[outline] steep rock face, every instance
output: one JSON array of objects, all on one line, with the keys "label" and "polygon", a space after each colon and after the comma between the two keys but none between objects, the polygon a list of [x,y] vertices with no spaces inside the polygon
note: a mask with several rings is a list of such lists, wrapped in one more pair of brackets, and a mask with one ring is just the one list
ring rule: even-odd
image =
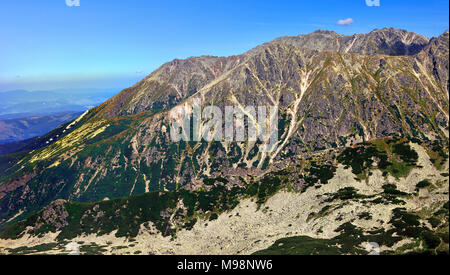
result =
[{"label": "steep rock face", "polygon": [[369,55],[382,54],[395,56],[406,55],[413,55],[421,51],[428,43],[428,39],[415,33],[389,28],[390,29],[375,30],[368,34],[358,34],[351,36],[345,36],[329,31],[317,31],[310,34],[293,37],[283,37],[255,48],[239,56],[223,57],[213,57],[209,56],[195,57],[184,60],[176,60],[167,63],[140,82],[109,100],[99,108],[100,115],[96,116],[109,117],[127,115],[149,110],[157,111],[169,109],[196,92],[209,83],[220,78],[225,73],[243,63],[250,57],[263,51],[267,45],[279,43],[303,49],[318,51],[335,51],[345,53],[355,53],[363,55]]},{"label": "steep rock face", "polygon": [[[436,90],[445,94],[448,101],[449,95],[449,31],[447,30],[446,32],[437,38],[431,39],[430,43],[417,55],[417,59],[421,61],[425,69],[419,67],[418,69],[424,71],[432,72],[432,74],[426,74],[427,79],[435,79],[437,85],[433,86],[429,89]],[[443,99],[438,99],[445,102],[445,98]]]},{"label": "steep rock face", "polygon": [[165,64],[147,77],[132,87],[123,91],[123,92],[106,102],[98,108],[96,117],[108,118],[133,114],[145,111],[156,111],[167,110],[173,107],[184,99],[195,93],[208,83],[219,77],[225,72],[230,70],[244,60],[246,56],[219,57],[203,56],[201,57],[194,57],[184,60],[175,60]]},{"label": "steep rock face", "polygon": [[[418,35],[396,30],[387,29],[360,36],[352,44],[350,38],[323,31],[291,39],[282,38],[259,47],[243,55],[226,58],[203,57],[167,63],[144,80],[89,112],[62,137],[44,148],[32,152],[10,168],[0,179],[0,186],[11,186],[0,193],[0,223],[4,223],[21,210],[25,213],[34,212],[58,198],[76,201],[95,201],[144,193],[154,190],[202,189],[207,178],[225,177],[232,184],[242,184],[241,180],[291,165],[314,152],[347,146],[381,137],[398,136],[423,140],[439,140],[448,144],[448,66],[448,32],[426,45],[427,40]],[[171,142],[169,129],[179,108],[194,106],[194,99],[201,99],[204,107],[213,104],[223,109],[226,105],[239,106],[279,106],[279,138],[276,151],[264,153],[259,150],[261,143],[245,142]],[[415,48],[398,47],[403,36],[403,45],[422,45],[419,54],[411,55]]]}]

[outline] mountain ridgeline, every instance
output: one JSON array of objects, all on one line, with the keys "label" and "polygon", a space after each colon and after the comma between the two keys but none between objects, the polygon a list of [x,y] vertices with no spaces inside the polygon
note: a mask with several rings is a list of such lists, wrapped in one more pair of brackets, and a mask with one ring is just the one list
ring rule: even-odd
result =
[{"label": "mountain ridgeline", "polygon": [[[61,200],[76,204],[87,203],[139,195],[137,201],[156,193],[151,191],[174,192],[174,197],[164,198],[166,208],[188,199],[187,193],[191,192],[197,196],[213,187],[236,191],[235,196],[244,198],[256,195],[245,188],[263,185],[268,174],[283,171],[284,177],[291,172],[294,179],[288,185],[298,191],[332,179],[340,162],[353,167],[356,176],[363,181],[371,176],[355,167],[360,155],[350,150],[356,146],[373,146],[386,153],[386,163],[379,165],[381,170],[397,179],[406,177],[418,158],[408,151],[410,140],[425,149],[438,172],[447,165],[449,122],[449,32],[431,39],[406,31],[389,28],[346,37],[330,31],[318,31],[305,35],[278,38],[240,55],[225,57],[202,56],[168,62],[142,80],[99,106],[88,111],[71,124],[60,127],[41,138],[40,142],[47,145],[0,158],[0,226],[6,226],[40,211],[49,205],[61,205]],[[277,149],[272,152],[261,152],[262,142],[172,142],[169,129],[181,107],[192,108],[195,99],[201,99],[202,106],[214,105],[223,109],[227,106],[279,106],[279,138]],[[162,221],[150,219],[164,235],[170,227],[171,219]],[[202,214],[208,213],[208,207],[193,207]],[[112,201],[113,206],[121,206],[129,201]],[[377,161],[383,160],[383,156],[367,153]],[[235,203],[227,202],[226,210],[233,209]],[[382,141],[383,145],[376,141],[394,139],[393,143]],[[262,197],[273,193],[269,187]],[[91,206],[82,204],[86,213]],[[34,225],[28,218],[27,226]],[[348,155],[357,160],[347,160]]]}]

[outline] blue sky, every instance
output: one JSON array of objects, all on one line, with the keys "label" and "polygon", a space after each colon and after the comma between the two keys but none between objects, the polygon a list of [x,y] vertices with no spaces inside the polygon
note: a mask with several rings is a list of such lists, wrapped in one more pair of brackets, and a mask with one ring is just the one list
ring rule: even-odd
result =
[{"label": "blue sky", "polygon": [[[449,16],[448,12],[449,4],[448,0],[380,0],[380,7],[368,7],[365,0],[317,0],[313,1],[291,0],[161,0],[80,0],[80,7],[68,7],[65,0],[1,0],[0,5],[0,91],[15,89],[100,88],[124,88],[131,85],[164,63],[176,58],[204,55],[226,56],[241,53],[279,36],[304,34],[319,29],[333,30],[342,34],[365,33],[377,28],[390,27],[406,29],[429,37],[441,35],[448,28]],[[338,20],[342,20],[352,18],[354,22],[349,26],[335,24]]]}]

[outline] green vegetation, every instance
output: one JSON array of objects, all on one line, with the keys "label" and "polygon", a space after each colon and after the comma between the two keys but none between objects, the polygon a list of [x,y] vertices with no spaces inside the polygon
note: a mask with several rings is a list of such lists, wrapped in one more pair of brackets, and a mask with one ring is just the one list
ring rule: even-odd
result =
[{"label": "green vegetation", "polygon": [[[424,242],[425,246],[421,253],[437,253],[436,249],[441,243],[441,238],[436,232],[432,231],[420,222],[420,217],[414,214],[406,212],[404,208],[398,208],[393,211],[394,215],[390,222],[394,227],[391,231],[397,235],[421,240]],[[448,233],[448,226],[447,228],[447,235]]]},{"label": "green vegetation", "polygon": [[99,255],[103,253],[103,252],[107,252],[106,246],[100,246],[94,243],[90,243],[92,244],[84,245],[80,246],[80,254],[85,255]]},{"label": "green vegetation", "polygon": [[404,196],[409,195],[406,193],[398,190],[396,185],[392,184],[385,184],[387,185],[383,185],[382,187],[384,191],[384,194],[388,195],[399,196]]},{"label": "green vegetation", "polygon": [[268,249],[256,252],[255,255],[341,255],[345,254],[350,255],[359,255],[368,254],[362,245],[363,242],[367,242],[378,241],[383,234],[379,232],[369,232],[369,234],[363,234],[363,231],[350,223],[344,223],[335,231],[341,234],[331,239],[319,239],[303,236],[291,237],[278,240],[270,247]]},{"label": "green vegetation", "polygon": [[324,201],[327,202],[332,202],[336,200],[343,200],[341,201],[350,200],[355,200],[362,199],[370,197],[369,196],[358,194],[356,189],[353,187],[346,187],[339,190],[334,194],[325,194],[330,196]]},{"label": "green vegetation", "polygon": [[330,205],[328,205],[324,207],[317,213],[313,213],[315,212],[310,213],[306,221],[308,222],[309,221],[312,219],[317,219],[323,217],[327,215],[331,212],[332,208],[332,206]]},{"label": "green vegetation", "polygon": [[304,176],[300,176],[304,178],[306,184],[302,191],[303,192],[304,192],[310,187],[315,186],[320,189],[320,185],[323,185],[328,183],[328,181],[332,179],[336,170],[336,167],[332,165],[328,164],[319,164],[315,161],[311,161],[310,163],[310,167],[305,169],[305,173],[306,171],[308,173]]},{"label": "green vegetation", "polygon": [[7,249],[9,253],[13,254],[20,255],[34,254],[42,252],[47,252],[51,250],[57,249],[61,249],[63,248],[61,244],[55,243],[50,243],[46,244],[43,244],[31,247],[24,246],[13,249]]},{"label": "green vegetation", "polygon": [[337,160],[348,168],[351,167],[353,172],[359,180],[367,179],[370,174],[370,170],[374,168],[380,169],[385,175],[390,174],[396,178],[404,177],[408,176],[411,169],[415,167],[418,157],[417,153],[409,146],[406,139],[399,139],[394,138],[390,139],[381,139],[358,145],[353,148],[346,148],[337,158]]},{"label": "green vegetation", "polygon": [[419,182],[416,186],[416,191],[421,190],[419,189],[425,188],[431,186],[431,182],[430,181],[426,179],[427,180],[423,180]]},{"label": "green vegetation", "polygon": [[368,212],[363,212],[359,214],[358,215],[359,219],[367,220],[371,220],[372,219],[372,215]]},{"label": "green vegetation", "polygon": [[9,175],[14,172],[14,169],[12,169],[16,163],[26,156],[29,152],[30,151],[22,151],[24,152],[19,152],[10,154],[2,155],[0,157],[0,179],[5,177]]},{"label": "green vegetation", "polygon": [[332,240],[327,240],[315,239],[310,237],[304,236],[300,236],[298,237],[294,237],[277,240],[272,246],[265,250],[258,251],[253,255],[339,255],[341,251],[340,250],[336,242]]},{"label": "green vegetation", "polygon": [[[393,212],[393,216],[390,222],[393,228],[388,230],[382,229],[370,231],[365,231],[349,222],[343,224],[335,230],[339,235],[331,239],[318,239],[305,236],[299,236],[280,239],[267,249],[256,252],[255,255],[335,255],[350,254],[354,255],[369,254],[363,247],[364,243],[374,242],[382,246],[391,247],[396,243],[405,238],[412,238],[414,241],[395,250],[391,250],[381,251],[382,254],[395,254],[399,253],[422,254],[448,254],[448,225],[445,233],[437,233],[422,225],[420,221],[420,217],[412,213],[408,213],[402,208],[396,208]],[[364,213],[360,213],[359,218],[371,219],[370,214]],[[447,246],[442,246],[442,243],[447,243]],[[423,247],[418,246],[422,241]]]},{"label": "green vegetation", "polygon": [[436,168],[436,169],[441,170],[443,169],[443,166],[445,162],[448,158],[448,143],[446,146],[443,141],[438,140],[434,140],[428,147],[430,148],[427,151],[427,152],[430,158],[430,160]]},{"label": "green vegetation", "polygon": [[[61,232],[58,236],[58,240],[70,239],[82,234],[96,234],[101,235],[108,234],[117,229],[116,236],[132,238],[138,234],[141,225],[151,221],[164,236],[174,235],[177,228],[191,229],[197,221],[197,217],[207,216],[211,220],[217,219],[218,214],[234,209],[238,205],[240,198],[253,197],[257,198],[257,203],[262,204],[286,184],[286,176],[284,172],[275,172],[264,177],[260,180],[252,182],[243,187],[234,186],[230,189],[226,188],[227,180],[220,177],[213,179],[205,179],[205,186],[211,186],[206,190],[193,191],[183,190],[163,192],[152,192],[141,195],[92,203],[66,202],[64,207],[68,214],[65,221],[67,225],[61,228]],[[13,224],[0,233],[0,238],[19,238],[27,226],[34,227],[40,221],[39,229],[31,230],[30,234],[38,236],[48,232],[56,232],[57,228],[51,221],[42,219],[42,210],[23,221]],[[179,201],[183,201],[183,209],[178,206]],[[172,223],[170,218],[174,213],[176,218]]]}]

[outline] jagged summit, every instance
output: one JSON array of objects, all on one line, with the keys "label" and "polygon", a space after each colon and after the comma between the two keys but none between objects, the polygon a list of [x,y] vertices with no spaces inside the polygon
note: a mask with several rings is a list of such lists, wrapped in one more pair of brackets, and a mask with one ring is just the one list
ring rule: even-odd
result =
[{"label": "jagged summit", "polygon": [[[317,30],[311,33],[312,34],[325,34],[334,35],[343,36],[334,31],[327,30],[323,30],[319,29],[320,30]],[[301,36],[300,34],[299,36]]]},{"label": "jagged summit", "polygon": [[413,55],[418,53],[423,47],[427,45],[429,40],[425,37],[408,31],[391,28],[384,28],[386,29],[374,30],[367,34],[357,34],[350,36],[341,35],[335,32],[319,30],[309,34],[289,37],[283,37],[273,40],[277,42],[288,43],[298,47],[321,51],[336,51],[346,53],[353,53],[365,55],[383,54],[395,56],[404,55]]}]

